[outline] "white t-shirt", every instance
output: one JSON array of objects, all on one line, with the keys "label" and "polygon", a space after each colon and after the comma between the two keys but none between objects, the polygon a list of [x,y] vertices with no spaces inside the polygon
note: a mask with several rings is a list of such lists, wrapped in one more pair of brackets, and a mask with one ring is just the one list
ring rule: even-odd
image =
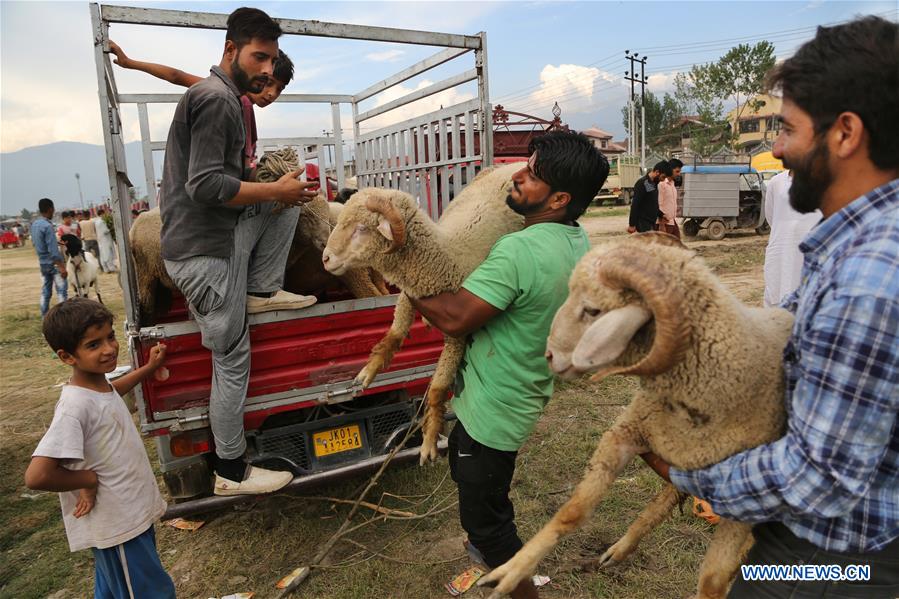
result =
[{"label": "white t-shirt", "polygon": [[65,467],[71,470],[92,470],[97,473],[99,486],[94,507],[90,513],[77,519],[72,515],[79,496],[79,491],[59,492],[65,527],[71,551],[94,547],[102,549],[118,545],[134,538],[146,531],[165,512],[166,504],[160,493],[142,441],[123,400],[114,390],[103,393],[68,384],[63,388],[50,426],[32,455],[62,460]]},{"label": "white t-shirt", "polygon": [[789,192],[792,180],[789,170],[776,175],[767,183],[765,195],[765,215],[771,229],[765,255],[764,270],[764,306],[778,306],[782,299],[797,289],[800,285],[803,256],[799,248],[800,243],[808,233],[823,218],[820,211],[804,214],[795,211],[789,204]]}]

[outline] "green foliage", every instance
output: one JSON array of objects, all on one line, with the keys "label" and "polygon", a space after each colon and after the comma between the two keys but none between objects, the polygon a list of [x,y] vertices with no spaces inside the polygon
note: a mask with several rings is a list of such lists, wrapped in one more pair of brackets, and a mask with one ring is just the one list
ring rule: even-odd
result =
[{"label": "green foliage", "polygon": [[20,214],[20,219],[21,219],[26,222],[30,222],[33,216],[32,212],[26,208],[23,208]]},{"label": "green foliage", "polygon": [[110,211],[106,211],[101,217],[105,223],[109,230],[112,236],[113,242],[116,242],[116,232],[113,219],[112,213]]},{"label": "green foliage", "polygon": [[[736,106],[736,116],[738,120],[747,108],[753,111],[757,110],[764,104],[755,97],[764,92],[764,76],[775,65],[774,48],[770,42],[763,41],[754,45],[740,44],[730,50],[716,62],[703,65],[694,65],[689,72],[688,81],[691,92],[698,100],[702,108],[713,108],[717,102],[718,111],[713,110],[707,115],[714,117],[712,121],[703,120],[713,127],[720,128],[721,108],[724,101],[733,102]],[[733,127],[728,140],[733,144],[738,136],[738,129]]]},{"label": "green foliage", "polygon": [[[666,136],[676,124],[682,113],[680,106],[674,97],[667,93],[660,99],[652,92],[646,91],[645,96],[646,136],[647,144],[652,148],[662,145]],[[623,124],[628,135],[631,135],[628,116],[628,107],[624,106],[621,111]],[[640,102],[638,99],[636,107],[638,118],[640,113]]]}]

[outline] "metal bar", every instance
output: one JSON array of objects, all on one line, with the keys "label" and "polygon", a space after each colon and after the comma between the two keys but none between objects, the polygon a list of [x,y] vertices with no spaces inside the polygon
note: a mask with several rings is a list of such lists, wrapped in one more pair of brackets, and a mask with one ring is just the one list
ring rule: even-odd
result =
[{"label": "metal bar", "polygon": [[408,104],[473,80],[477,78],[477,69],[471,69],[462,73],[431,85],[401,97],[378,107],[374,108],[359,115],[358,119],[360,122],[366,120]]},{"label": "metal bar", "polygon": [[442,214],[449,201],[449,169],[447,168],[450,158],[448,150],[448,138],[449,132],[447,128],[447,121],[450,116],[440,119],[438,133],[439,137],[440,161],[445,165],[437,167],[440,174],[440,198],[438,210],[438,214]]},{"label": "metal bar", "polygon": [[[395,130],[412,127],[422,123],[428,123],[449,117],[454,114],[460,114],[466,111],[478,110],[480,107],[480,101],[476,98],[467,101],[416,117],[390,125],[390,129]],[[362,139],[369,139],[383,134],[383,130],[377,130],[362,136]]]},{"label": "metal bar", "polygon": [[[405,138],[406,134],[406,130],[397,131],[397,167],[401,168],[408,166]],[[398,189],[407,193],[411,192],[410,191],[405,172],[401,171],[399,174]]]},{"label": "metal bar", "polygon": [[[325,94],[283,94],[277,98],[278,103],[348,103],[352,101],[353,96],[349,95]],[[183,94],[173,93],[138,93],[136,94],[122,94],[118,96],[118,101],[123,104],[132,103],[178,103]]]},{"label": "metal bar", "polygon": [[[354,99],[351,103],[353,130],[353,141],[355,145],[355,164],[357,180],[357,185],[360,190],[363,186],[363,182],[358,179],[359,164],[367,165],[367,157],[364,143],[361,139],[360,130],[358,122],[358,101]],[[360,154],[362,158],[360,163]]]},{"label": "metal bar", "polygon": [[[429,191],[428,204],[427,208],[432,219],[436,222],[439,216],[439,205],[437,187],[438,168],[432,166],[429,170]],[[438,155],[437,148],[437,122],[431,121],[429,124],[429,133],[430,149],[428,157],[428,163],[434,164]]]},{"label": "metal bar", "polygon": [[[136,328],[138,320],[138,303],[136,295],[136,279],[127,232],[123,206],[129,196],[130,181],[128,181],[123,142],[121,138],[121,125],[119,112],[112,104],[108,89],[115,89],[112,71],[106,68],[108,61],[103,47],[108,47],[104,24],[101,19],[99,6],[91,3],[90,7],[94,34],[94,52],[96,71],[98,82],[98,92],[105,147],[114,225],[118,229],[116,236],[120,267],[125,276],[118,277],[123,290],[123,298],[127,329]],[[138,355],[132,351],[132,363],[138,363]]]},{"label": "metal bar", "polygon": [[[475,49],[479,47],[481,40],[475,36],[357,25],[306,20],[275,18],[284,33],[306,36],[362,40]],[[222,14],[169,10],[137,8],[105,5],[102,8],[102,19],[108,22],[210,29],[227,29],[227,15]]]},{"label": "metal bar", "polygon": [[410,165],[400,168],[392,166],[386,168],[371,170],[373,171],[360,172],[360,174],[369,175],[382,175],[397,172],[407,172],[415,170],[422,166],[438,168],[455,165],[464,164],[474,160],[479,160],[480,156],[477,155],[472,157],[451,158],[447,160],[443,160],[430,163],[426,165]]},{"label": "metal bar", "polygon": [[353,96],[353,102],[360,102],[408,80],[409,79],[432,69],[472,50],[469,48],[462,49],[454,48],[450,48],[441,51],[419,62],[388,78],[369,87]]},{"label": "metal bar", "polygon": [[[463,154],[461,150],[459,126],[460,124],[459,115],[454,115],[451,119],[451,130],[452,152],[453,159],[461,159]],[[462,175],[461,168],[455,169],[453,176],[453,189],[454,197],[460,193],[461,189],[461,179]]]},{"label": "metal bar", "polygon": [[480,134],[481,138],[480,153],[482,157],[482,167],[492,166],[494,157],[493,153],[492,108],[489,101],[489,86],[488,71],[486,31],[478,34],[481,40],[480,49],[476,51],[476,69],[478,73],[478,98],[481,104],[479,121],[481,126]]},{"label": "metal bar", "polygon": [[[324,472],[295,477],[281,492],[303,492],[311,490],[326,483],[331,484],[344,479],[375,472],[386,461],[389,453]],[[215,496],[169,505],[162,519],[166,520],[220,509],[243,503],[260,500],[263,496]],[[418,460],[420,451],[418,447],[398,451],[391,460],[391,464],[400,465]],[[439,439],[438,448],[439,453],[445,453],[447,449],[447,439]]]},{"label": "metal bar", "polygon": [[[465,155],[468,159],[476,154],[474,146],[474,129],[473,114],[470,112],[465,112]],[[476,170],[472,160],[465,168],[466,175],[465,179],[467,184],[471,182],[475,176]]]},{"label": "metal bar", "polygon": [[343,151],[343,141],[341,127],[340,105],[336,102],[332,102],[332,120],[334,144],[335,165],[338,190],[345,188],[345,173]]},{"label": "metal bar", "polygon": [[[421,166],[427,162],[426,149],[426,142],[425,131],[428,124],[420,124],[417,129],[418,135],[417,150],[417,154],[416,162]],[[418,183],[416,197],[419,205],[422,205],[422,201],[426,192],[427,187],[426,178],[426,169],[420,168],[417,172],[417,177]]]},{"label": "metal bar", "polygon": [[144,169],[145,173],[145,180],[147,197],[155,196],[156,185],[155,182],[155,170],[153,162],[150,134],[149,120],[147,106],[144,102],[137,105],[141,137],[141,143]]}]

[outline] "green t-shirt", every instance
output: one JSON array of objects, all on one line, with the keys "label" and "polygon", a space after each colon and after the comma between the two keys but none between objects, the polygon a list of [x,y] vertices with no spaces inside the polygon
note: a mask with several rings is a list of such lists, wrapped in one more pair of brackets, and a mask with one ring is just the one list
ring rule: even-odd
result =
[{"label": "green t-shirt", "polygon": [[471,437],[486,446],[503,451],[517,451],[531,433],[553,391],[553,377],[544,356],[547,339],[555,313],[567,297],[569,277],[578,260],[589,250],[589,239],[582,228],[553,223],[541,223],[502,237],[496,242],[487,258],[464,282],[463,287],[503,312],[469,336],[465,354],[457,376],[453,409]]}]

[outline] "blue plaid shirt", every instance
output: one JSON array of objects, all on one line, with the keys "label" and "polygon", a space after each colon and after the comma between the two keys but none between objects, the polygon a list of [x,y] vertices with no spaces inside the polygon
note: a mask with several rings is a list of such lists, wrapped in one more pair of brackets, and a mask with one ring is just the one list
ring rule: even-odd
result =
[{"label": "blue plaid shirt", "polygon": [[790,339],[784,351],[788,424],[784,438],[735,455],[708,468],[692,471],[669,470],[674,486],[709,501],[717,514],[744,522],[781,521],[798,536],[827,551],[861,553],[877,551],[899,536],[899,321],[899,178],[857,199],[814,228],[800,246],[805,258],[799,291],[783,303],[797,315]]}]

